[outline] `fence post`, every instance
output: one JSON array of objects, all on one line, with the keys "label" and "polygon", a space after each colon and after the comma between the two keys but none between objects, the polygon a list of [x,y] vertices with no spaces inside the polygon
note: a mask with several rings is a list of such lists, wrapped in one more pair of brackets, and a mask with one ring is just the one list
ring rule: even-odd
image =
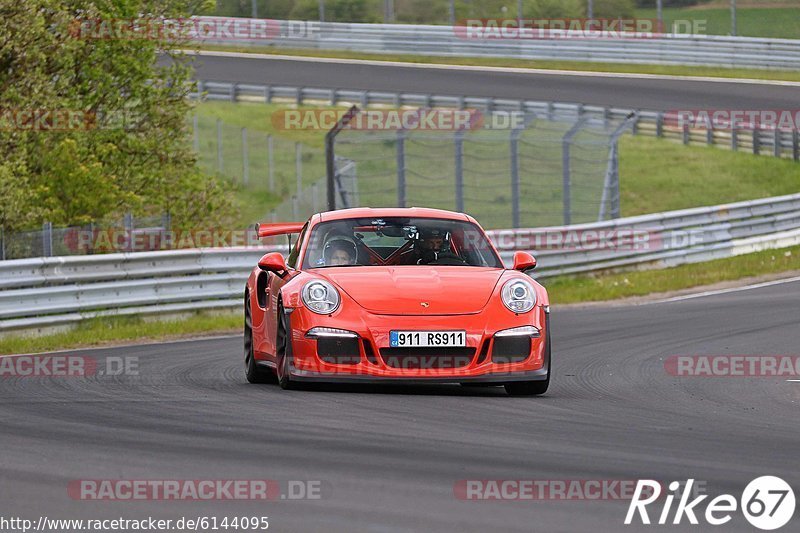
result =
[{"label": "fence post", "polygon": [[707,145],[714,145],[714,133],[713,124],[709,118],[707,118],[706,125],[706,141]]},{"label": "fence post", "polygon": [[406,207],[406,196],[405,151],[405,143],[406,133],[404,129],[399,129],[397,133],[397,147],[396,154],[397,176],[397,199],[398,207]]},{"label": "fence post", "polygon": [[793,161],[800,161],[800,132],[796,129],[792,131],[792,139]]},{"label": "fence post", "polygon": [[218,172],[223,173],[223,163],[222,140],[222,122],[219,118],[216,120],[217,142],[217,152]]},{"label": "fence post", "polygon": [[48,221],[43,224],[42,231],[42,241],[43,257],[52,257],[53,252],[52,241],[52,223]]},{"label": "fence post", "polygon": [[274,144],[272,135],[267,135],[268,155],[268,166],[269,188],[270,192],[275,192],[274,167]]},{"label": "fence post", "polygon": [[510,138],[510,155],[511,177],[512,224],[513,229],[521,227],[520,204],[519,147],[519,138],[521,134],[528,125],[530,121],[526,120],[524,124],[513,129]]},{"label": "fence post", "polygon": [[758,156],[760,153],[760,130],[755,126],[752,132],[752,136],[753,154]]},{"label": "fence post", "polygon": [[133,251],[133,242],[134,238],[133,234],[134,228],[133,215],[129,212],[124,214],[123,223],[125,231],[127,238],[127,251]]},{"label": "fence post", "polygon": [[455,203],[457,212],[464,212],[463,182],[463,143],[464,135],[462,131],[458,131],[455,135]]},{"label": "fence post", "polygon": [[318,211],[318,187],[316,182],[314,182],[311,187],[312,199],[312,206],[313,214],[316,214]]},{"label": "fence post", "polygon": [[734,151],[738,151],[738,131],[734,126],[731,130],[731,150]]},{"label": "fence post", "polygon": [[657,113],[656,122],[656,135],[658,138],[663,137],[663,130],[664,116],[663,112],[659,112]]},{"label": "fence post", "polygon": [[585,122],[586,118],[581,118],[567,131],[562,139],[562,169],[563,173],[562,180],[563,214],[564,225],[571,225],[571,181],[570,158],[570,145],[573,137],[578,132]]},{"label": "fence post", "polygon": [[299,198],[302,194],[302,145],[298,141],[295,145],[295,154],[297,189],[297,197]]},{"label": "fence post", "polygon": [[690,141],[690,133],[689,126],[688,122],[684,122],[683,126],[682,135],[682,141],[684,145],[688,145]]},{"label": "fence post", "polygon": [[776,126],[774,133],[774,144],[773,148],[774,148],[773,154],[775,158],[780,158],[782,154],[782,132]]},{"label": "fence post", "polygon": [[193,117],[193,146],[195,153],[199,154],[199,119],[197,114],[195,113]]},{"label": "fence post", "polygon": [[249,162],[248,143],[248,139],[247,128],[242,128],[241,131],[242,140],[243,176],[243,183],[246,187],[249,182]]}]

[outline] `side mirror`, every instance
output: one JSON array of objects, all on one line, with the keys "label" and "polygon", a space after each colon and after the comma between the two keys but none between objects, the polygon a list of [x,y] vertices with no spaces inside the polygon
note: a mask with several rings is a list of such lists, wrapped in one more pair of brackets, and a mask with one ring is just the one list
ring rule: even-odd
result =
[{"label": "side mirror", "polygon": [[259,268],[265,271],[277,273],[288,271],[283,255],[278,252],[273,252],[264,255],[258,262]]},{"label": "side mirror", "polygon": [[535,268],[537,263],[535,258],[530,254],[526,252],[516,251],[513,257],[513,269],[522,272]]}]

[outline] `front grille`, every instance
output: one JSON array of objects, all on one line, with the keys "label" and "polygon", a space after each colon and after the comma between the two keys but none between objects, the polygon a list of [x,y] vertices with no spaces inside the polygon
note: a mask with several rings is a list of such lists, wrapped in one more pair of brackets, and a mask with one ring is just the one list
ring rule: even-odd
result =
[{"label": "front grille", "polygon": [[358,364],[361,359],[358,338],[346,338],[327,337],[317,339],[317,355],[323,362],[334,364]]},{"label": "front grille", "polygon": [[462,347],[451,347],[429,348],[381,348],[379,353],[388,367],[410,370],[427,369],[449,369],[462,368],[468,366],[474,358],[476,348]]},{"label": "front grille", "polygon": [[492,361],[495,363],[516,363],[524,361],[530,355],[531,347],[531,340],[529,336],[512,336],[510,337],[495,337],[492,349]]}]

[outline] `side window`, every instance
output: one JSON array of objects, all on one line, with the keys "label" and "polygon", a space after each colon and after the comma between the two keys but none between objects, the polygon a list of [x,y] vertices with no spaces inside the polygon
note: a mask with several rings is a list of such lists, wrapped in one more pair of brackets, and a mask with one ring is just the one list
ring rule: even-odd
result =
[{"label": "side window", "polygon": [[288,267],[292,268],[296,268],[297,261],[299,256],[300,248],[305,237],[308,226],[307,222],[301,231],[297,240],[286,261]]}]

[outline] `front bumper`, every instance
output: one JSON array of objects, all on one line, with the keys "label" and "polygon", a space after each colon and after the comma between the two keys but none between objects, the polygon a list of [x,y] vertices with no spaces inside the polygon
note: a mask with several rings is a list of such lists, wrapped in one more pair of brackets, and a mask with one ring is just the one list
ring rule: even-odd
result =
[{"label": "front bumper", "polygon": [[[548,379],[548,363],[545,353],[548,317],[542,306],[538,306],[531,312],[520,316],[505,312],[450,316],[397,316],[375,315],[363,310],[345,315],[323,316],[317,315],[301,307],[291,310],[288,314],[292,344],[289,366],[290,379],[297,381],[320,382],[405,384],[420,383],[494,383],[501,384],[514,381],[535,381]],[[397,365],[396,352],[389,348],[390,330],[410,330],[431,331],[466,330],[466,348],[459,350],[458,364],[430,365],[428,361],[438,361],[439,353],[448,350],[424,349],[412,353],[425,353],[411,366]],[[318,340],[307,336],[308,332],[315,327],[333,328],[358,334],[357,352],[346,364],[337,364],[320,355]],[[526,349],[511,358],[505,357],[496,349],[503,346],[496,336],[497,332],[523,326],[535,326],[540,332],[538,337],[530,337]]]}]

